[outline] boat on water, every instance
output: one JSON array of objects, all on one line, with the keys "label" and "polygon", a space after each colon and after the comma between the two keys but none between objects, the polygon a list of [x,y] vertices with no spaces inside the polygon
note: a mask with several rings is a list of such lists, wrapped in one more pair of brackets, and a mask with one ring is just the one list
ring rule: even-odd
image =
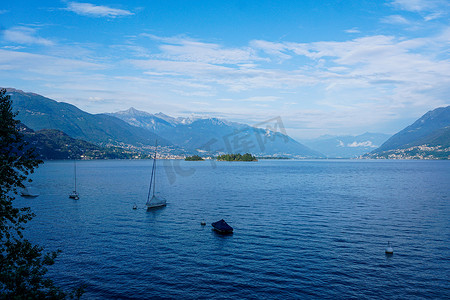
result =
[{"label": "boat on water", "polygon": [[393,255],[393,251],[394,252],[392,247],[389,241],[388,244],[388,245],[385,251],[386,255]]},{"label": "boat on water", "polygon": [[28,197],[33,198],[39,196],[39,193],[32,187],[26,187],[22,189],[20,194],[21,194],[22,197]]},{"label": "boat on water", "polygon": [[153,159],[152,171],[151,176],[149,188],[148,196],[146,204],[147,210],[151,210],[159,208],[166,206],[166,199],[165,199],[159,195],[158,196],[155,194],[156,188],[156,171],[157,149],[157,144],[156,142],[155,149],[155,153]]},{"label": "boat on water", "polygon": [[76,189],[77,185],[76,177],[77,179],[76,172],[76,160],[74,160],[74,190],[69,194],[69,198],[72,199],[77,200],[79,199],[79,195]]},{"label": "boat on water", "polygon": [[218,221],[211,224],[214,230],[220,233],[225,234],[229,234],[233,233],[233,228],[229,225],[222,219]]}]

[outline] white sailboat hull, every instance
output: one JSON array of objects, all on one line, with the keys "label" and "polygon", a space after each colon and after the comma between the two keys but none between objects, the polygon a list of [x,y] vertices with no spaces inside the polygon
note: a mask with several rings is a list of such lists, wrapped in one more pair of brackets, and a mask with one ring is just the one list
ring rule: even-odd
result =
[{"label": "white sailboat hull", "polygon": [[147,206],[147,210],[149,210],[162,207],[166,206],[166,203],[162,203],[162,204],[149,205],[145,205]]},{"label": "white sailboat hull", "polygon": [[160,197],[153,196],[146,204],[147,210],[154,209],[154,208],[158,208],[166,206],[166,201],[164,198]]},{"label": "white sailboat hull", "polygon": [[32,188],[28,187],[25,187],[21,192],[21,196],[25,197],[29,197],[33,198],[39,196],[39,193]]},{"label": "white sailboat hull", "polygon": [[74,191],[75,192],[72,192],[69,196],[69,198],[77,200],[79,199],[79,197],[78,193]]}]

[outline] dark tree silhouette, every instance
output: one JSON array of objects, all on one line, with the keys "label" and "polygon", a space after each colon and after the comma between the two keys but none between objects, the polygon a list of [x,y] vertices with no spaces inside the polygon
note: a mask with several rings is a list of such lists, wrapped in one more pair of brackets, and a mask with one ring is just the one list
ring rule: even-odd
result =
[{"label": "dark tree silhouette", "polygon": [[24,224],[31,220],[35,216],[29,208],[17,208],[12,205],[19,188],[24,188],[24,183],[42,161],[37,159],[33,149],[24,142],[23,136],[19,130],[19,121],[15,119],[16,114],[12,110],[12,102],[4,89],[0,89],[0,96],[0,299],[55,299],[80,298],[83,292],[81,287],[68,293],[55,286],[52,280],[45,277],[47,266],[52,265],[59,251],[44,253],[42,247],[34,245],[23,237]]}]

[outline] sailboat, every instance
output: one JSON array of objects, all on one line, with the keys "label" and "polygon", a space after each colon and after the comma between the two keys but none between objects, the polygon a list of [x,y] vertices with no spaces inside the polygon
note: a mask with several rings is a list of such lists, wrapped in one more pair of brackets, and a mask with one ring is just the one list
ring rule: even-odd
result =
[{"label": "sailboat", "polygon": [[146,204],[147,210],[150,210],[166,206],[166,199],[163,198],[158,195],[158,198],[155,194],[156,183],[156,164],[157,148],[157,144],[156,142],[155,148],[155,152],[153,160],[152,171],[149,188],[148,196]]},{"label": "sailboat", "polygon": [[39,196],[39,194],[33,187],[27,186],[22,189],[21,194],[22,197],[31,197],[33,198]]},{"label": "sailboat", "polygon": [[69,194],[69,198],[76,200],[80,199],[79,198],[79,195],[77,191],[76,190],[76,160],[74,160],[74,190]]}]

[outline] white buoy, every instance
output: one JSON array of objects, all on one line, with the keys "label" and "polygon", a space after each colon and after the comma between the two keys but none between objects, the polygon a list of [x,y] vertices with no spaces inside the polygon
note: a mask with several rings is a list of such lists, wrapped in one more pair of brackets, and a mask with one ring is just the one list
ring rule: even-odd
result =
[{"label": "white buoy", "polygon": [[203,219],[201,222],[202,227],[203,226],[207,224],[206,223]]},{"label": "white buoy", "polygon": [[393,249],[390,244],[390,242],[388,242],[388,246],[385,251],[386,254],[392,255],[393,253]]},{"label": "white buoy", "polygon": [[134,211],[136,208],[137,210],[137,205],[135,203],[133,206]]}]

